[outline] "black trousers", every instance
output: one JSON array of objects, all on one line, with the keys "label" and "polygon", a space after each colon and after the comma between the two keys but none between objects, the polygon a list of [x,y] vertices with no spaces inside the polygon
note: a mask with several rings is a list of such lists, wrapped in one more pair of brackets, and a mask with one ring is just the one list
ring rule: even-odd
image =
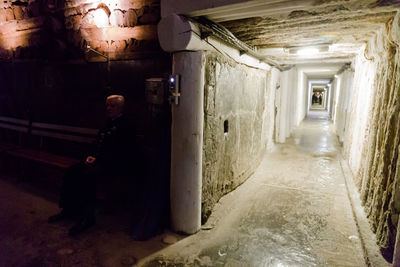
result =
[{"label": "black trousers", "polygon": [[88,165],[82,162],[68,168],[64,176],[61,191],[59,205],[64,211],[78,218],[81,218],[95,215],[96,203],[96,192],[98,183],[110,172],[104,166],[100,164]]}]

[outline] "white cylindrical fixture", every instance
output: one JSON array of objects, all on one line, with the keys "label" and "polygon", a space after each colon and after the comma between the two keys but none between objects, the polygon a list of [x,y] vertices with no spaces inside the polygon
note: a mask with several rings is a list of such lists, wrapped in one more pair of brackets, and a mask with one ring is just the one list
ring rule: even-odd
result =
[{"label": "white cylindrical fixture", "polygon": [[204,84],[204,69],[205,61],[203,52],[180,52],[173,55],[173,74],[180,74],[181,80],[180,82],[181,94],[179,101],[179,105],[172,105],[171,171],[171,223],[173,231],[189,234],[197,233],[201,226],[201,201],[202,179],[202,160],[203,138],[204,110],[203,112]]},{"label": "white cylindrical fixture", "polygon": [[183,51],[193,51],[208,50],[211,48],[207,44],[202,41],[200,37],[200,31],[198,27],[186,18],[175,14],[169,16],[162,19],[159,23],[157,28],[158,30],[158,38],[160,45],[163,50],[168,52]]}]

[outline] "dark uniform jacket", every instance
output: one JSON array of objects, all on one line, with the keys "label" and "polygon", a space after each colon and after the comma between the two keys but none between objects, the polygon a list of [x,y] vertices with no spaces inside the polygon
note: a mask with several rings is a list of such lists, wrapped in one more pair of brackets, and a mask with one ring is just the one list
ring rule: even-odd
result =
[{"label": "dark uniform jacket", "polygon": [[124,115],[122,115],[114,120],[108,119],[106,122],[105,126],[99,130],[98,134],[93,144],[92,153],[89,155],[96,158],[95,164],[101,164],[107,168],[111,168],[115,171],[126,171],[130,165],[134,164],[136,152],[135,148],[136,142],[135,143],[136,136],[134,128],[132,124]]}]

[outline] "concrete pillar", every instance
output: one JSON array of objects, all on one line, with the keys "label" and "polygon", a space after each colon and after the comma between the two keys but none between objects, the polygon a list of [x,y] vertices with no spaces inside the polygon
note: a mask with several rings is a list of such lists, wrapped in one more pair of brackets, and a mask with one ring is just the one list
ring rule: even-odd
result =
[{"label": "concrete pillar", "polygon": [[172,106],[172,118],[171,159],[171,224],[174,231],[188,234],[192,234],[198,231],[201,226],[201,201],[202,179],[202,157],[204,113],[203,109],[204,87],[204,59],[203,52],[180,52],[174,53],[173,60],[173,73],[181,75],[180,87],[181,91],[180,104]]}]

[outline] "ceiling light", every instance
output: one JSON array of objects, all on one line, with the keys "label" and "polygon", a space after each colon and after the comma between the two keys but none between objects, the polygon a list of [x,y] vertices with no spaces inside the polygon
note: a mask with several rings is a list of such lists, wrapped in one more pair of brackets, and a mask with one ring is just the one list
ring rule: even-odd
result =
[{"label": "ceiling light", "polygon": [[315,72],[332,72],[332,69],[316,69]]},{"label": "ceiling light", "polygon": [[299,55],[302,56],[310,56],[318,54],[324,52],[328,52],[330,49],[330,44],[315,44],[317,45],[306,46],[302,46],[304,47],[298,46],[288,47],[284,48],[284,50],[286,53]]},{"label": "ceiling light", "polygon": [[94,14],[94,21],[95,25],[99,28],[106,27],[109,25],[109,18],[107,13],[105,9],[101,8],[99,8],[95,10],[93,16]]},{"label": "ceiling light", "polygon": [[297,51],[297,55],[302,56],[311,56],[315,55],[319,53],[319,49],[317,48],[313,48],[309,47],[311,48],[303,48]]}]

